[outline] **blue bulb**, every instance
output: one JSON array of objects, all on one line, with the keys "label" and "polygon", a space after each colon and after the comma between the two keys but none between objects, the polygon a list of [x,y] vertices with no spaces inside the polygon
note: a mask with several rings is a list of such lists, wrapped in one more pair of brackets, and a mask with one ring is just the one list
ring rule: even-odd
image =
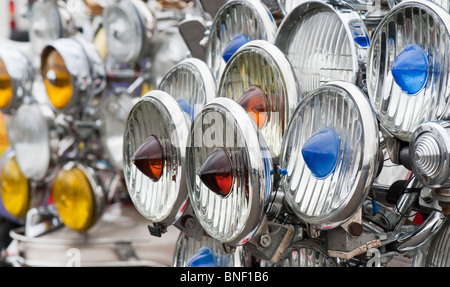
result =
[{"label": "blue bulb", "polygon": [[194,255],[188,263],[188,267],[218,267],[217,264],[217,256],[211,248],[207,247],[203,247],[195,254]]},{"label": "blue bulb", "polygon": [[302,147],[302,155],[305,162],[313,175],[318,179],[324,179],[334,171],[339,154],[340,142],[338,135],[333,129],[326,127],[321,129],[309,138]]},{"label": "blue bulb", "polygon": [[411,45],[406,47],[405,47],[395,59],[391,69],[394,80],[401,89],[410,95],[413,95],[419,92],[427,83],[429,62],[426,52],[418,45]]},{"label": "blue bulb", "polygon": [[226,63],[227,62],[230,61],[229,60],[239,48],[245,44],[249,41],[248,37],[244,34],[238,34],[228,43],[223,52],[222,56]]}]

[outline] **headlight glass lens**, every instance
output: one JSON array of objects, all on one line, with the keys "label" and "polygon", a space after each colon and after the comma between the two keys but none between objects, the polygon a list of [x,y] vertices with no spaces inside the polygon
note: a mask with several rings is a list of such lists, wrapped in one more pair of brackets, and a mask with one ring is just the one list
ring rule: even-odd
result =
[{"label": "headlight glass lens", "polygon": [[450,46],[449,17],[447,12],[430,2],[409,1],[400,4],[390,11],[381,22],[373,35],[368,57],[367,84],[369,98],[381,124],[394,135],[405,141],[409,141],[415,128],[423,122],[437,120],[447,116],[449,96],[448,89],[448,65],[449,51],[446,47]]},{"label": "headlight glass lens", "polygon": [[287,249],[281,257],[279,261],[275,265],[275,267],[337,267],[336,263],[332,258],[328,256],[327,252],[322,247],[317,244],[307,241],[302,242],[297,242]]},{"label": "headlight glass lens", "polygon": [[108,51],[116,60],[124,62],[130,62],[139,60],[143,53],[148,53],[147,48],[147,44],[152,37],[154,26],[152,14],[146,5],[140,1],[126,0],[122,0],[117,3],[106,7],[103,13],[104,21],[104,25],[106,32]]},{"label": "headlight glass lens", "polygon": [[48,97],[55,108],[60,109],[66,107],[69,103],[73,93],[72,81],[71,80],[71,75],[61,55],[57,50],[52,48],[48,52],[43,60],[43,63],[41,68],[41,72],[47,92]]},{"label": "headlight glass lens", "polygon": [[87,231],[94,224],[98,214],[98,208],[95,201],[93,187],[85,172],[78,167],[74,166],[70,168],[64,168],[59,171],[54,181],[52,189],[52,195],[59,215],[65,225],[74,230],[82,232]]},{"label": "headlight glass lens", "polygon": [[349,83],[339,82],[331,82],[313,91],[298,106],[286,132],[280,157],[280,166],[288,172],[282,183],[286,192],[286,201],[297,216],[309,223],[316,224],[323,229],[333,228],[347,219],[358,209],[369,189],[374,178],[378,159],[378,128],[375,116],[364,94],[355,86]]},{"label": "headlight glass lens", "polygon": [[133,99],[130,95],[124,94],[112,95],[103,101],[101,111],[101,126],[102,140],[110,163],[117,168],[123,169],[123,136],[128,115],[132,108],[134,103]]},{"label": "headlight glass lens", "polygon": [[260,129],[263,136],[270,149],[278,155],[280,151],[282,138],[284,131],[288,124],[290,117],[298,103],[298,95],[299,93],[292,67],[279,49],[271,44],[263,41],[253,41],[244,47],[232,57],[225,67],[219,86],[218,96],[230,98],[240,103],[252,118]]},{"label": "headlight glass lens", "polygon": [[156,90],[148,93],[134,106],[129,114],[124,135],[124,175],[129,194],[137,210],[146,218],[155,223],[163,223],[172,224],[181,215],[180,210],[185,207],[187,195],[184,172],[184,156],[189,124],[187,118],[175,100],[167,93]]},{"label": "headlight glass lens", "polygon": [[52,115],[51,111],[47,110],[45,106],[40,107],[40,104],[22,104],[17,111],[13,118],[11,127],[8,132],[13,147],[16,152],[16,159],[24,175],[29,179],[40,180],[45,176],[49,166],[50,160],[50,133],[48,123],[42,111],[47,111],[48,116]]},{"label": "headlight glass lens", "polygon": [[194,120],[188,142],[187,155],[187,178],[189,195],[195,214],[206,232],[219,241],[239,245],[244,243],[250,239],[258,225],[261,218],[264,206],[271,191],[271,163],[268,155],[263,153],[268,151],[264,141],[259,138],[259,132],[249,116],[235,101],[225,98],[218,98],[210,102]]},{"label": "headlight glass lens", "polygon": [[62,34],[62,21],[58,9],[53,1],[38,1],[33,4],[31,12],[30,24],[29,33],[30,41],[36,54],[40,54],[44,47],[47,42],[58,39]]},{"label": "headlight glass lens", "polygon": [[445,224],[434,238],[430,245],[430,249],[427,251],[425,267],[450,267],[450,258],[449,260],[450,252],[450,221],[448,218]]},{"label": "headlight glass lens", "polygon": [[191,121],[200,111],[203,106],[210,100],[216,96],[216,82],[210,70],[204,62],[196,59],[186,59],[176,65],[168,72],[161,81],[158,89],[172,95]]},{"label": "headlight glass lens", "polygon": [[320,1],[309,1],[299,5],[288,14],[280,25],[276,38],[275,43],[286,55],[290,61],[296,73],[299,85],[302,90],[302,97],[314,89],[327,82],[334,80],[340,80],[359,85],[361,81],[361,77],[365,66],[367,50],[370,42],[367,29],[360,17],[351,7],[336,3],[330,4]]},{"label": "headlight glass lens", "polygon": [[8,106],[12,99],[13,95],[13,93],[12,82],[7,70],[5,64],[1,58],[0,59],[0,108],[4,108]]},{"label": "headlight glass lens", "polygon": [[234,52],[241,46],[247,42],[258,39],[265,40],[272,42],[275,36],[277,26],[268,9],[259,1],[250,1],[234,0],[228,2],[220,9],[216,15],[212,26],[210,30],[209,40],[206,52],[206,62],[211,69],[218,82],[227,61]]},{"label": "headlight glass lens", "polygon": [[27,179],[20,169],[15,157],[9,157],[4,163],[1,172],[1,193],[3,204],[6,210],[12,215],[18,218],[21,218],[25,216],[29,208],[30,202],[30,194],[29,183]]}]

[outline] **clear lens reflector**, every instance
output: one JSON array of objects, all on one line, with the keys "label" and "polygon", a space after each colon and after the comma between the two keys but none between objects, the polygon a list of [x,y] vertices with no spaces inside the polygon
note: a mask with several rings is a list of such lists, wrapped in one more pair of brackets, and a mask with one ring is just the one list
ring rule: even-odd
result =
[{"label": "clear lens reflector", "polygon": [[287,170],[287,176],[281,181],[286,191],[286,202],[297,216],[309,223],[318,225],[323,229],[333,228],[350,218],[359,207],[370,188],[375,176],[377,168],[379,148],[378,139],[378,128],[376,119],[372,109],[364,94],[354,85],[344,82],[330,82],[310,93],[298,106],[286,132],[280,157],[281,168]]},{"label": "clear lens reflector", "polygon": [[330,4],[324,1],[307,1],[294,8],[284,19],[279,28],[276,36],[275,45],[280,48],[292,64],[302,91],[301,98],[314,89],[325,83],[334,80],[346,81],[362,87],[368,47],[370,43],[368,31],[359,14],[346,4],[334,2]]},{"label": "clear lens reflector", "polygon": [[450,40],[450,16],[445,10],[429,1],[407,1],[398,5],[389,12],[380,23],[372,37],[372,42],[369,49],[367,71],[368,95],[380,122],[390,133],[404,141],[410,141],[413,132],[422,122],[444,119],[448,117],[448,104],[449,98],[448,85],[448,64]]},{"label": "clear lens reflector", "polygon": [[[139,102],[135,104],[129,114],[124,135],[124,175],[129,194],[137,210],[146,218],[155,223],[173,224],[181,214],[180,210],[185,207],[187,199],[187,193],[185,182],[184,166],[186,141],[188,134],[189,123],[184,113],[173,97],[164,92],[156,90],[150,92],[143,96]],[[144,173],[140,170],[148,171]]]}]

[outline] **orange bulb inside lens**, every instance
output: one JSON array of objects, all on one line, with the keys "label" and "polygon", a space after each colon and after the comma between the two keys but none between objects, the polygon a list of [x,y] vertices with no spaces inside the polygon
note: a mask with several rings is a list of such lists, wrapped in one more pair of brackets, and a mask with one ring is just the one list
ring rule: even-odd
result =
[{"label": "orange bulb inside lens", "polygon": [[160,142],[156,137],[152,135],[137,149],[134,155],[132,160],[136,167],[153,181],[156,182],[159,180],[162,175],[165,162],[165,158],[163,149]]},{"label": "orange bulb inside lens", "polygon": [[232,188],[233,179],[232,172],[232,166],[230,157],[228,153],[225,149],[221,148],[216,148],[213,152],[205,161],[202,165],[199,172],[199,176],[202,181],[210,190],[219,195],[226,197],[230,192]]},{"label": "orange bulb inside lens", "polygon": [[267,108],[268,104],[265,92],[260,88],[256,86],[251,86],[244,94],[238,102],[247,112],[257,125],[260,130],[265,124],[267,117]]},{"label": "orange bulb inside lens", "polygon": [[4,108],[8,106],[12,99],[13,95],[12,82],[5,65],[1,58],[0,59],[0,108]]},{"label": "orange bulb inside lens", "polygon": [[69,103],[73,92],[71,80],[71,76],[60,53],[54,49],[49,50],[43,58],[41,70],[42,75],[47,92],[49,98],[54,107],[58,109],[65,108]]}]

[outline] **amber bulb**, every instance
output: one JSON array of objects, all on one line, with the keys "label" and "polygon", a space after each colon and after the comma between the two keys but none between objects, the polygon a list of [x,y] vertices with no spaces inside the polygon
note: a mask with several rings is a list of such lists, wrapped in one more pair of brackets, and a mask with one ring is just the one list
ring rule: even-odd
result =
[{"label": "amber bulb", "polygon": [[132,159],[133,163],[138,169],[152,180],[152,181],[157,182],[160,178],[162,174],[165,161],[164,151],[158,138],[152,135],[137,149]]},{"label": "amber bulb", "polygon": [[226,197],[230,193],[232,186],[233,179],[232,174],[232,165],[230,157],[228,153],[225,149],[221,148],[216,148],[209,156],[202,165],[198,174],[203,183],[212,191],[217,194]]},{"label": "amber bulb", "polygon": [[11,79],[9,75],[5,65],[1,58],[0,61],[0,108],[4,108],[8,106],[12,99],[13,95],[13,91]]},{"label": "amber bulb", "polygon": [[257,125],[260,130],[263,127],[266,121],[267,115],[267,100],[265,92],[260,88],[256,86],[250,86],[238,102],[247,112],[251,117]]}]

